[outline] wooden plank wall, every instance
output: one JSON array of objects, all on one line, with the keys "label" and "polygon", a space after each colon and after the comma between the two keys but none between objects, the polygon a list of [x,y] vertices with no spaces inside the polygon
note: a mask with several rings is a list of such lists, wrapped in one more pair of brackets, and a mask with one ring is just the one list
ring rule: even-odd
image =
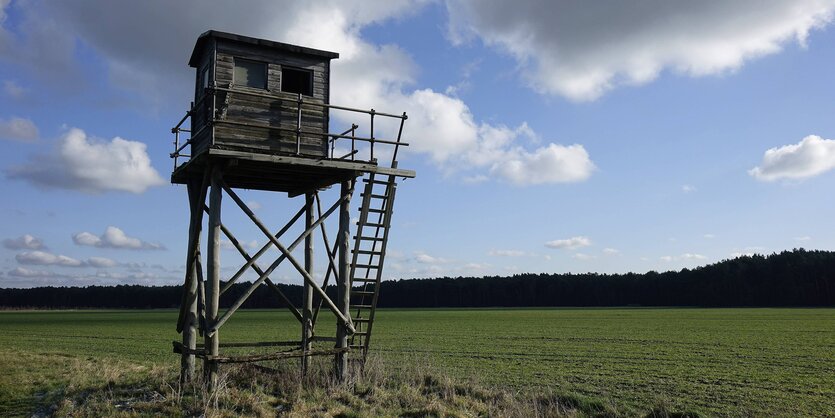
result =
[{"label": "wooden plank wall", "polygon": [[[228,94],[228,104],[221,114],[223,120],[253,125],[267,125],[295,130],[297,121],[296,104],[298,95],[280,92],[282,65],[313,71],[313,97],[305,96],[304,101],[326,103],[328,94],[329,64],[327,59],[273,50],[257,46],[219,40],[215,70],[217,86],[226,87],[233,83],[234,58],[238,57],[268,63],[267,91],[232,85],[233,88],[277,96],[278,99],[267,98],[235,93],[218,92],[217,107],[223,106]],[[296,134],[292,132],[221,123],[216,125],[214,142],[215,146],[232,149],[239,149],[273,153],[277,152],[296,153]],[[302,109],[302,130],[327,133],[328,123],[328,111],[314,105],[304,105]],[[301,135],[301,154],[313,156],[327,156],[327,140],[320,135]]]}]

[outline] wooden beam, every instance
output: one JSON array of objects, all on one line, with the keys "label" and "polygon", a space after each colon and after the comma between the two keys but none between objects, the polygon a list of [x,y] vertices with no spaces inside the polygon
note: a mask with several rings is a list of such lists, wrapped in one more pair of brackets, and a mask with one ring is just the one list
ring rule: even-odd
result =
[{"label": "wooden beam", "polygon": [[[200,222],[196,224],[190,222],[185,276],[184,285],[184,290],[190,288],[193,278],[190,266],[194,263],[195,255],[199,248],[194,239],[195,235],[200,235],[202,227],[202,212],[200,215]],[[187,293],[184,291],[182,296],[177,324],[177,333],[182,332],[185,323],[186,311],[188,309],[187,300]],[[200,193],[197,198],[199,202],[204,202],[209,184],[210,180],[210,173],[207,169],[202,177]],[[190,211],[191,209],[191,194],[190,196]]]},{"label": "wooden beam", "polygon": [[[310,339],[313,335],[312,322],[312,316],[313,294],[310,284],[304,281],[303,288],[303,310],[302,331],[301,340],[302,344],[301,348],[304,353],[308,352],[311,347],[311,343]],[[314,248],[313,244],[314,234],[312,232],[305,237],[304,244],[304,268],[308,275],[314,276],[313,267]],[[305,229],[311,229],[316,217],[314,211],[314,197],[312,193],[305,194],[305,206],[306,210],[305,221]],[[301,359],[302,374],[305,374],[308,369],[308,357],[304,355]]]},{"label": "wooden beam", "polygon": [[[335,277],[338,271],[337,270],[335,258],[339,245],[339,234],[337,234],[337,240],[335,243],[335,247],[331,248],[324,223],[320,225],[322,234],[323,241],[329,264],[322,285],[322,289],[326,290],[329,283],[329,279],[332,272]],[[322,300],[320,298],[313,313],[312,320],[312,327],[315,333],[315,327],[322,304]],[[322,216],[321,203],[318,193],[315,195],[317,207],[317,212],[320,218]]]},{"label": "wooden beam", "polygon": [[[272,245],[272,244],[269,240],[257,253],[248,260],[246,262],[224,285],[221,290],[221,294],[225,293],[239,278],[246,270],[248,268],[254,264]],[[303,206],[274,236],[279,239],[287,230],[289,230],[295,223],[305,212],[305,207]],[[208,208],[204,209],[208,211]]]},{"label": "wooden beam", "polygon": [[376,173],[406,178],[414,178],[416,174],[414,170],[398,169],[394,169],[365,163],[340,160],[322,159],[318,159],[307,157],[297,157],[257,153],[210,148],[208,151],[208,156],[213,156],[237,158],[281,164],[298,166],[328,168],[343,170],[350,170],[365,173]]},{"label": "wooden beam", "polygon": [[[256,264],[252,262],[252,258],[229,229],[222,224],[221,225],[221,230],[227,237],[235,248],[238,250],[241,255],[248,263],[251,262],[252,269],[259,275],[264,274],[263,270]],[[282,300],[297,319],[301,322],[302,320],[302,315],[289,299],[273,281],[268,277],[264,280],[268,285]],[[220,289],[222,294],[224,289]]]},{"label": "wooden beam", "polygon": [[[232,189],[223,183],[223,188],[241,209],[276,247],[283,253],[245,292],[212,326],[208,332],[212,333],[218,330],[252,293],[281,262],[287,259],[327,304],[341,322],[345,323],[350,332],[355,331],[349,316],[345,316],[328,297],[311,276],[306,272],[301,264],[292,256],[291,252],[303,239],[323,222],[325,218],[318,219],[310,228],[303,232],[300,236],[289,248],[285,248],[269,231],[257,217]],[[329,216],[339,205],[340,199],[335,206],[325,213],[325,217]]]},{"label": "wooden beam", "polygon": [[[195,249],[199,249],[200,232],[202,225],[202,210],[198,210],[203,204],[199,199],[206,196],[203,190],[204,182],[199,180],[191,180],[187,186],[190,212],[189,235],[189,242],[188,247],[190,251],[187,255],[187,266],[189,279],[186,279],[183,291],[184,302],[181,306],[181,313],[186,312],[181,325],[178,323],[182,329],[182,344],[189,348],[195,348],[199,323],[199,313],[198,308],[199,302],[197,268]],[[180,378],[181,382],[190,382],[194,380],[195,360],[194,355],[185,354],[181,355],[181,369]]]},{"label": "wooden beam", "polygon": [[[206,322],[213,324],[217,321],[220,291],[220,236],[222,192],[222,175],[221,168],[213,165],[211,177],[211,189],[209,198],[210,204],[207,244],[207,254],[208,264],[206,294]],[[207,357],[218,357],[219,349],[219,335],[216,331],[204,333],[207,358],[204,362],[204,371],[206,380],[212,389],[216,386],[218,375],[217,363]]]},{"label": "wooden beam", "polygon": [[[349,246],[350,232],[350,200],[352,196],[354,187],[354,181],[341,183],[341,201],[339,223],[339,267],[337,289],[337,297],[340,313],[350,318],[350,289],[351,291]],[[348,358],[344,351],[337,354],[335,360],[335,368],[336,376],[343,381],[347,374]],[[349,331],[342,323],[337,323],[337,349],[348,349],[348,336],[353,333],[353,329]]]}]

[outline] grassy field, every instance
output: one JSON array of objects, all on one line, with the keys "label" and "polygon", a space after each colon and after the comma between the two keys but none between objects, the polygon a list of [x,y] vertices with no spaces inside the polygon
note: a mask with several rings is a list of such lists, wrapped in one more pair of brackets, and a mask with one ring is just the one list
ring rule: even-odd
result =
[{"label": "grassy field", "polygon": [[[489,310],[380,310],[372,345],[383,364],[430,368],[441,375],[522,392],[549,392],[568,393],[608,403],[627,414],[644,414],[654,405],[663,404],[675,411],[692,411],[711,416],[835,416],[835,309],[493,309]],[[0,416],[29,415],[38,405],[56,401],[72,373],[119,374],[113,368],[144,370],[177,365],[178,359],[171,351],[171,340],[176,339],[174,311],[50,311],[42,312],[0,312]],[[298,329],[292,316],[281,311],[242,311],[221,330],[221,342],[286,340],[297,338]],[[332,321],[327,321],[319,335],[333,331]]]}]

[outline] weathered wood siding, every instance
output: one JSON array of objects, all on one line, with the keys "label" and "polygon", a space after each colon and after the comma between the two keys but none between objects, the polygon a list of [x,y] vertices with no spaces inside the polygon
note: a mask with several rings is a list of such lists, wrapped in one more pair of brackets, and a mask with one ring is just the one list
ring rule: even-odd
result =
[{"label": "weathered wood siding", "polygon": [[195,70],[195,85],[194,112],[191,118],[191,126],[192,138],[191,155],[195,156],[204,151],[211,145],[211,128],[207,125],[211,118],[211,113],[212,101],[211,96],[202,97],[201,72],[208,66],[209,70],[208,76],[210,85],[214,72],[213,57],[212,48],[207,45],[204,49],[200,64]]},{"label": "weathered wood siding", "polygon": [[[273,50],[252,45],[218,40],[215,68],[215,81],[219,87],[225,87],[273,96],[268,98],[238,93],[219,92],[217,97],[218,121],[215,127],[214,147],[249,150],[272,153],[277,152],[296,153],[297,94],[281,92],[281,69],[283,65],[313,71],[313,96],[303,96],[304,102],[327,103],[328,95],[329,64],[327,59]],[[328,113],[326,109],[311,104],[302,106],[302,130],[315,133],[301,136],[301,154],[313,156],[327,156],[327,147]],[[234,61],[236,57],[268,63],[267,90],[235,86],[233,79]]]}]

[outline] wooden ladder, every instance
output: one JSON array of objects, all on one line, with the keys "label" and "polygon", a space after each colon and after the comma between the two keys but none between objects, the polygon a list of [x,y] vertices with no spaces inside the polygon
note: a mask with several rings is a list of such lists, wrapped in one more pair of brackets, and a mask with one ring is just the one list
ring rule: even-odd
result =
[{"label": "wooden ladder", "polygon": [[379,293],[388,238],[391,223],[396,187],[396,177],[389,175],[375,176],[375,172],[370,174],[362,180],[366,184],[361,195],[363,199],[356,231],[352,260],[350,268],[351,286],[351,317],[356,331],[349,339],[349,345],[352,351],[361,353],[363,362],[367,356]]}]

